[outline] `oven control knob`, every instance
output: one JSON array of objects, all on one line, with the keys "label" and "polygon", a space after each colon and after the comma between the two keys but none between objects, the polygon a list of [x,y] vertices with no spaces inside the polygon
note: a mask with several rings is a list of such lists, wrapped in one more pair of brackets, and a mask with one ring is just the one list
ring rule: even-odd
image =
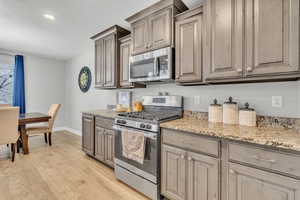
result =
[{"label": "oven control knob", "polygon": [[145,128],[146,127],[145,124],[140,124],[140,128]]},{"label": "oven control knob", "polygon": [[147,129],[151,129],[153,127],[151,125],[147,125],[146,127]]}]

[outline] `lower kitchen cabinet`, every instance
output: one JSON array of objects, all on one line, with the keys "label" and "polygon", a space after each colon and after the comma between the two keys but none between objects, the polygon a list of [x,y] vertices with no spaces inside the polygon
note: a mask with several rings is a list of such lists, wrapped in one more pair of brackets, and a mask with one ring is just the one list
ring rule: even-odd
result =
[{"label": "lower kitchen cabinet", "polygon": [[173,147],[167,145],[163,145],[162,148],[162,160],[161,158],[162,164],[161,170],[162,176],[161,174],[162,180],[162,186],[161,190],[163,195],[171,199],[178,200],[184,200],[186,195],[186,183],[187,179],[186,174],[186,161],[185,159],[186,155],[186,151]]},{"label": "lower kitchen cabinet", "polygon": [[90,155],[93,155],[94,153],[94,116],[90,115],[83,115],[82,118],[82,147],[83,151]]},{"label": "lower kitchen cabinet", "polygon": [[114,167],[114,144],[115,140],[114,131],[112,130],[106,129],[105,132],[105,143],[104,141],[105,149],[105,163],[112,167]]},{"label": "lower kitchen cabinet", "polygon": [[98,160],[105,161],[105,129],[101,127],[98,125],[96,125],[95,128],[95,156]]},{"label": "lower kitchen cabinet", "polygon": [[219,160],[215,158],[208,156],[183,150],[178,148],[173,147],[166,145],[162,145],[162,194],[168,198],[175,200],[219,200]]},{"label": "lower kitchen cabinet", "polygon": [[106,119],[99,117],[95,117],[91,115],[82,115],[82,134],[83,132],[82,141],[82,148],[84,152],[111,167],[114,167],[114,139],[115,141],[114,131],[112,127],[113,119]]},{"label": "lower kitchen cabinet", "polygon": [[300,180],[295,179],[271,173],[248,167],[236,164],[231,163],[229,169],[229,184],[228,199],[231,200],[294,200],[300,200]]}]

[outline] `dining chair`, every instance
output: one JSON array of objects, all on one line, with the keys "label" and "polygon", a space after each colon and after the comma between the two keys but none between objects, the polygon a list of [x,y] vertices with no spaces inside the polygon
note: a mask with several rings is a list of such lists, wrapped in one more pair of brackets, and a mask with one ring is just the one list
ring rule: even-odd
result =
[{"label": "dining chair", "polygon": [[[48,115],[51,116],[47,124],[40,126],[31,126],[27,128],[26,129],[26,133],[28,136],[39,135],[44,135],[45,141],[47,143],[49,142],[50,147],[52,144],[52,140],[51,136],[52,136],[53,127],[56,117],[61,106],[60,104],[52,104],[48,112]],[[48,134],[48,138],[47,140],[47,136]]]},{"label": "dining chair", "polygon": [[19,112],[19,107],[0,107],[0,145],[9,144],[11,144],[12,157],[12,161],[13,163],[15,158],[16,144],[17,143],[19,136],[18,128]]}]

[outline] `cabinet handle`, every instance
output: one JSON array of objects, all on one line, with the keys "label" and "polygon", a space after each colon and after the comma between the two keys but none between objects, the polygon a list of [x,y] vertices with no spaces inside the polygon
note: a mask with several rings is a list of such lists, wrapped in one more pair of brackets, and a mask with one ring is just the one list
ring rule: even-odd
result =
[{"label": "cabinet handle", "polygon": [[190,157],[188,157],[188,161],[192,161],[193,159]]},{"label": "cabinet handle", "polygon": [[255,155],[251,157],[254,158],[256,160],[270,163],[276,163],[276,160],[272,159],[265,159],[258,157],[260,156]]},{"label": "cabinet handle", "polygon": [[252,72],[253,70],[253,68],[251,67],[247,67],[246,71],[247,69],[247,72]]},{"label": "cabinet handle", "polygon": [[243,71],[242,68],[238,68],[237,71],[237,72],[241,73]]},{"label": "cabinet handle", "polygon": [[181,159],[185,159],[185,155],[181,155]]},{"label": "cabinet handle", "polygon": [[231,169],[229,170],[230,174],[235,174],[235,171]]}]

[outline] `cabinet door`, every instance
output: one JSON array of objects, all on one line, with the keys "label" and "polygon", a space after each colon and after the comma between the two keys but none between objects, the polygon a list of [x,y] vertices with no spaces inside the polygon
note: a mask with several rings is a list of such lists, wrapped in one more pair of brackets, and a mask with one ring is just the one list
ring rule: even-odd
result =
[{"label": "cabinet door", "polygon": [[242,77],[243,69],[243,0],[209,0],[205,2],[204,10],[205,23],[204,40],[205,43],[204,48],[204,54],[203,58],[205,69],[205,79],[210,80],[219,79],[238,78]]},{"label": "cabinet door", "polygon": [[94,120],[93,116],[83,116],[82,119],[82,147],[83,151],[90,155],[93,155],[94,153]]},{"label": "cabinet door", "polygon": [[246,71],[247,75],[259,75],[289,72],[299,70],[299,0],[255,0],[251,1],[246,1],[246,21],[245,30],[246,38],[245,45],[246,51],[245,55]]},{"label": "cabinet door", "polygon": [[104,76],[105,72],[104,67],[104,52],[103,39],[99,39],[95,41],[95,86],[102,87],[104,84]]},{"label": "cabinet door", "polygon": [[99,160],[104,161],[105,159],[105,133],[104,128],[101,127],[97,125],[95,127],[95,157]]},{"label": "cabinet door", "polygon": [[164,47],[171,45],[171,34],[172,30],[171,17],[171,9],[166,9],[153,14],[149,18],[149,39],[148,48],[152,49],[156,49]]},{"label": "cabinet door", "polygon": [[132,40],[133,50],[133,54],[137,54],[146,51],[148,46],[148,18],[146,18],[136,22],[131,25],[132,27]]},{"label": "cabinet door", "polygon": [[266,172],[252,168],[230,163],[229,172],[229,188],[228,195],[230,200],[293,200],[300,200],[300,181],[298,180],[271,173]]},{"label": "cabinet door", "polygon": [[104,83],[104,87],[116,87],[116,83],[115,72],[116,68],[115,61],[116,52],[115,54],[115,36],[116,35],[112,34],[103,39],[104,53],[104,62],[105,74],[104,78],[105,82]]},{"label": "cabinet door", "polygon": [[162,176],[161,174],[162,180],[162,194],[168,198],[169,198],[173,200],[185,200],[186,198],[186,180],[187,182],[186,175],[186,152],[177,148],[171,147],[166,145],[162,145],[162,172],[161,170]]},{"label": "cabinet door", "polygon": [[105,161],[109,166],[114,167],[114,143],[115,139],[114,132],[115,131],[106,129],[105,132]]},{"label": "cabinet door", "polygon": [[132,85],[129,81],[129,60],[131,53],[131,41],[127,41],[129,42],[125,42],[120,45],[120,83],[121,87],[125,87],[132,86]]},{"label": "cabinet door", "polygon": [[178,82],[200,82],[202,79],[202,56],[201,33],[202,19],[201,15],[190,18],[176,22],[176,78]]},{"label": "cabinet door", "polygon": [[210,157],[194,153],[188,152],[188,190],[187,192],[188,196],[187,200],[219,200],[219,196],[220,192],[219,187],[219,162],[217,159]]}]

